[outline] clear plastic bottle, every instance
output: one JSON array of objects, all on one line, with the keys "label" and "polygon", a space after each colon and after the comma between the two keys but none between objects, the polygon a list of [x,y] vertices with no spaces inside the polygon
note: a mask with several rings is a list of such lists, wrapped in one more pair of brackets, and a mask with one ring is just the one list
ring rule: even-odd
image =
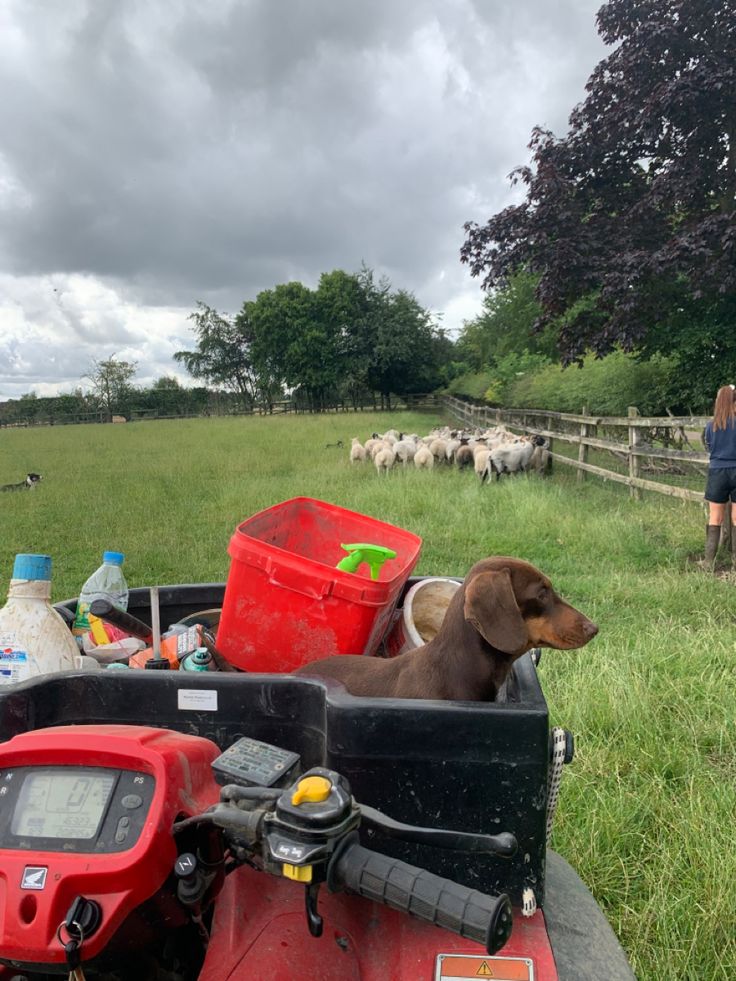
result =
[{"label": "clear plastic bottle", "polygon": [[0,611],[0,685],[12,684],[50,673],[86,667],[98,667],[91,659],[80,655],[75,641],[62,617],[50,604],[51,588],[51,556],[36,554],[17,554],[15,561],[6,604]]},{"label": "clear plastic bottle", "polygon": [[124,557],[122,552],[104,551],[102,564],[88,579],[83,586],[78,597],[76,614],[73,626],[73,633],[80,638],[91,629],[88,617],[89,606],[95,599],[106,599],[120,610],[127,611],[129,592],[122,568]]}]

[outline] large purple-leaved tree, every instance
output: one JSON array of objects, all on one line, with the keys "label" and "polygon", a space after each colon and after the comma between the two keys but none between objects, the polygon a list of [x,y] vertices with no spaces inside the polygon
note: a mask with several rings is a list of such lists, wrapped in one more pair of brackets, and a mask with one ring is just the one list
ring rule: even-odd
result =
[{"label": "large purple-leaved tree", "polygon": [[697,357],[736,363],[736,180],[736,0],[609,0],[596,15],[600,35],[615,50],[596,67],[586,86],[587,98],[571,112],[569,133],[561,139],[537,127],[531,136],[532,163],[513,171],[512,180],[526,185],[526,199],[480,224],[468,221],[461,257],[486,289],[501,288],[512,273],[524,267],[539,276],[537,295],[543,311],[537,328],[556,324],[561,359],[568,364],[589,349],[602,356],[618,345],[626,349],[669,351],[679,341]]}]

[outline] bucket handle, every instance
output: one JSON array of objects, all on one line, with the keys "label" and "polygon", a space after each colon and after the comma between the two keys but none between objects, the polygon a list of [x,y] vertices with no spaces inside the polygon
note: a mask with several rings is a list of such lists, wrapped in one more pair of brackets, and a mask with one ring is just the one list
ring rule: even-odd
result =
[{"label": "bucket handle", "polygon": [[303,570],[295,569],[270,563],[267,569],[270,584],[287,589],[313,599],[319,600],[330,594],[332,587],[332,582],[305,574]]}]

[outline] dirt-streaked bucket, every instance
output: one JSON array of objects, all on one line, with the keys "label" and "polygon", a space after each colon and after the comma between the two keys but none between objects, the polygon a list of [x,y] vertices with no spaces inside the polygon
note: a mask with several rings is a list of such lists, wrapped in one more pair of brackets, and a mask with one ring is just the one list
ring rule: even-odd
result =
[{"label": "dirt-streaked bucket", "polygon": [[427,643],[435,637],[441,625],[450,602],[456,591],[463,583],[447,578],[426,578],[414,584],[407,593],[404,599],[403,607],[393,629],[385,642],[385,648],[388,655],[393,656],[407,652]]}]

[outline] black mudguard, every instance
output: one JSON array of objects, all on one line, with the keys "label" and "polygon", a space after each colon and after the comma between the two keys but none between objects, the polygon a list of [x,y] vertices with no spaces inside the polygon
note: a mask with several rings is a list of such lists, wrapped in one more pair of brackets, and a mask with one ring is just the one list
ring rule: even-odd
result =
[{"label": "black mudguard", "polygon": [[567,861],[554,851],[548,850],[546,860],[544,915],[560,981],[637,981],[626,956],[605,916],[587,887]]}]

